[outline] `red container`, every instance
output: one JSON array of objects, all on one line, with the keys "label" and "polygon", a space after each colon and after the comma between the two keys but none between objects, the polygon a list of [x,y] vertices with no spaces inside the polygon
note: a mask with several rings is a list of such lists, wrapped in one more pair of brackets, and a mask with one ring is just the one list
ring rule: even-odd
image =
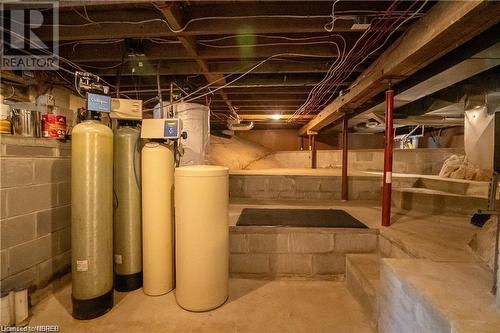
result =
[{"label": "red container", "polygon": [[66,118],[65,116],[50,114],[46,114],[42,116],[43,128],[43,137],[61,139],[65,139],[66,135]]}]

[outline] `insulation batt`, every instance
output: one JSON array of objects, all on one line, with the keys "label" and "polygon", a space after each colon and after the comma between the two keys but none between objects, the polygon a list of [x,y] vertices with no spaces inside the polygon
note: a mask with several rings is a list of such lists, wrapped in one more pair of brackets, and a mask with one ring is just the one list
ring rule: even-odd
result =
[{"label": "insulation batt", "polygon": [[481,169],[477,167],[469,161],[467,157],[463,155],[451,155],[444,163],[438,176],[446,178],[460,179],[482,181],[488,181],[492,174],[492,170]]}]

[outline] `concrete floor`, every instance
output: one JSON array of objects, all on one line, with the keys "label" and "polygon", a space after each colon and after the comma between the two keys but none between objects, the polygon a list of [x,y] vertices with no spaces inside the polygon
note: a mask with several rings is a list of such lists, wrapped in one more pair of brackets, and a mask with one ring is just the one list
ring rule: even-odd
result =
[{"label": "concrete floor", "polygon": [[[71,285],[67,285],[35,307],[30,325],[59,324],[62,332],[270,332],[372,332],[369,320],[363,312],[360,305],[350,295],[343,282],[323,281],[230,279],[230,297],[227,303],[219,309],[205,313],[191,313],[180,308],[175,301],[174,292],[158,297],[148,297],[139,290],[129,293],[115,293],[116,304],[112,311],[100,318],[90,321],[78,321],[71,318]],[[467,243],[478,229],[470,224],[466,216],[443,216],[393,209],[393,225],[389,228],[380,227],[380,208],[378,202],[371,202],[279,201],[269,205],[269,201],[230,200],[230,225],[234,225],[244,207],[338,208],[343,209],[370,227],[379,229],[381,234],[415,257],[448,262],[477,262],[477,258],[468,247]]]},{"label": "concrete floor", "polygon": [[338,332],[372,332],[369,320],[362,311],[361,307],[352,297],[342,282],[320,281],[230,279],[230,296],[226,304],[215,310],[203,313],[194,313],[183,310],[176,304],[174,292],[158,297],[147,296],[140,290],[128,293],[115,293],[115,307],[104,316],[90,321],[73,320],[70,314],[71,306],[71,286],[67,285],[35,307],[30,325],[59,325],[61,332],[215,332]]}]

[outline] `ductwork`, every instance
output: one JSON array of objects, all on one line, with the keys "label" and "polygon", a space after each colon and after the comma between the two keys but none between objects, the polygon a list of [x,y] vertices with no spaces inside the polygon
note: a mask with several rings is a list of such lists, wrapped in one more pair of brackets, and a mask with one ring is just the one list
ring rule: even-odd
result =
[{"label": "ductwork", "polygon": [[254,125],[254,122],[243,123],[238,120],[237,121],[229,122],[229,120],[227,125],[229,130],[234,131],[247,131],[253,129]]}]

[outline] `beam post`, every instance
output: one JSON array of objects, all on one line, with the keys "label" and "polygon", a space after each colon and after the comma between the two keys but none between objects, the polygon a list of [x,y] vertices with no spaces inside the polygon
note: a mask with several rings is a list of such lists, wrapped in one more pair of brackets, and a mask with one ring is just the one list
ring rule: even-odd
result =
[{"label": "beam post", "polygon": [[346,113],[343,118],[342,147],[342,188],[341,201],[348,201],[348,118]]},{"label": "beam post", "polygon": [[394,101],[394,91],[390,88],[386,91],[385,100],[386,98],[385,121],[386,124],[385,131],[384,166],[383,183],[382,213],[382,226],[390,226],[391,222],[391,205],[392,183],[393,152],[393,138],[394,134],[393,123]]},{"label": "beam post", "polygon": [[311,138],[311,165],[312,169],[316,169],[317,167],[317,159],[316,140],[316,135],[312,135]]}]

